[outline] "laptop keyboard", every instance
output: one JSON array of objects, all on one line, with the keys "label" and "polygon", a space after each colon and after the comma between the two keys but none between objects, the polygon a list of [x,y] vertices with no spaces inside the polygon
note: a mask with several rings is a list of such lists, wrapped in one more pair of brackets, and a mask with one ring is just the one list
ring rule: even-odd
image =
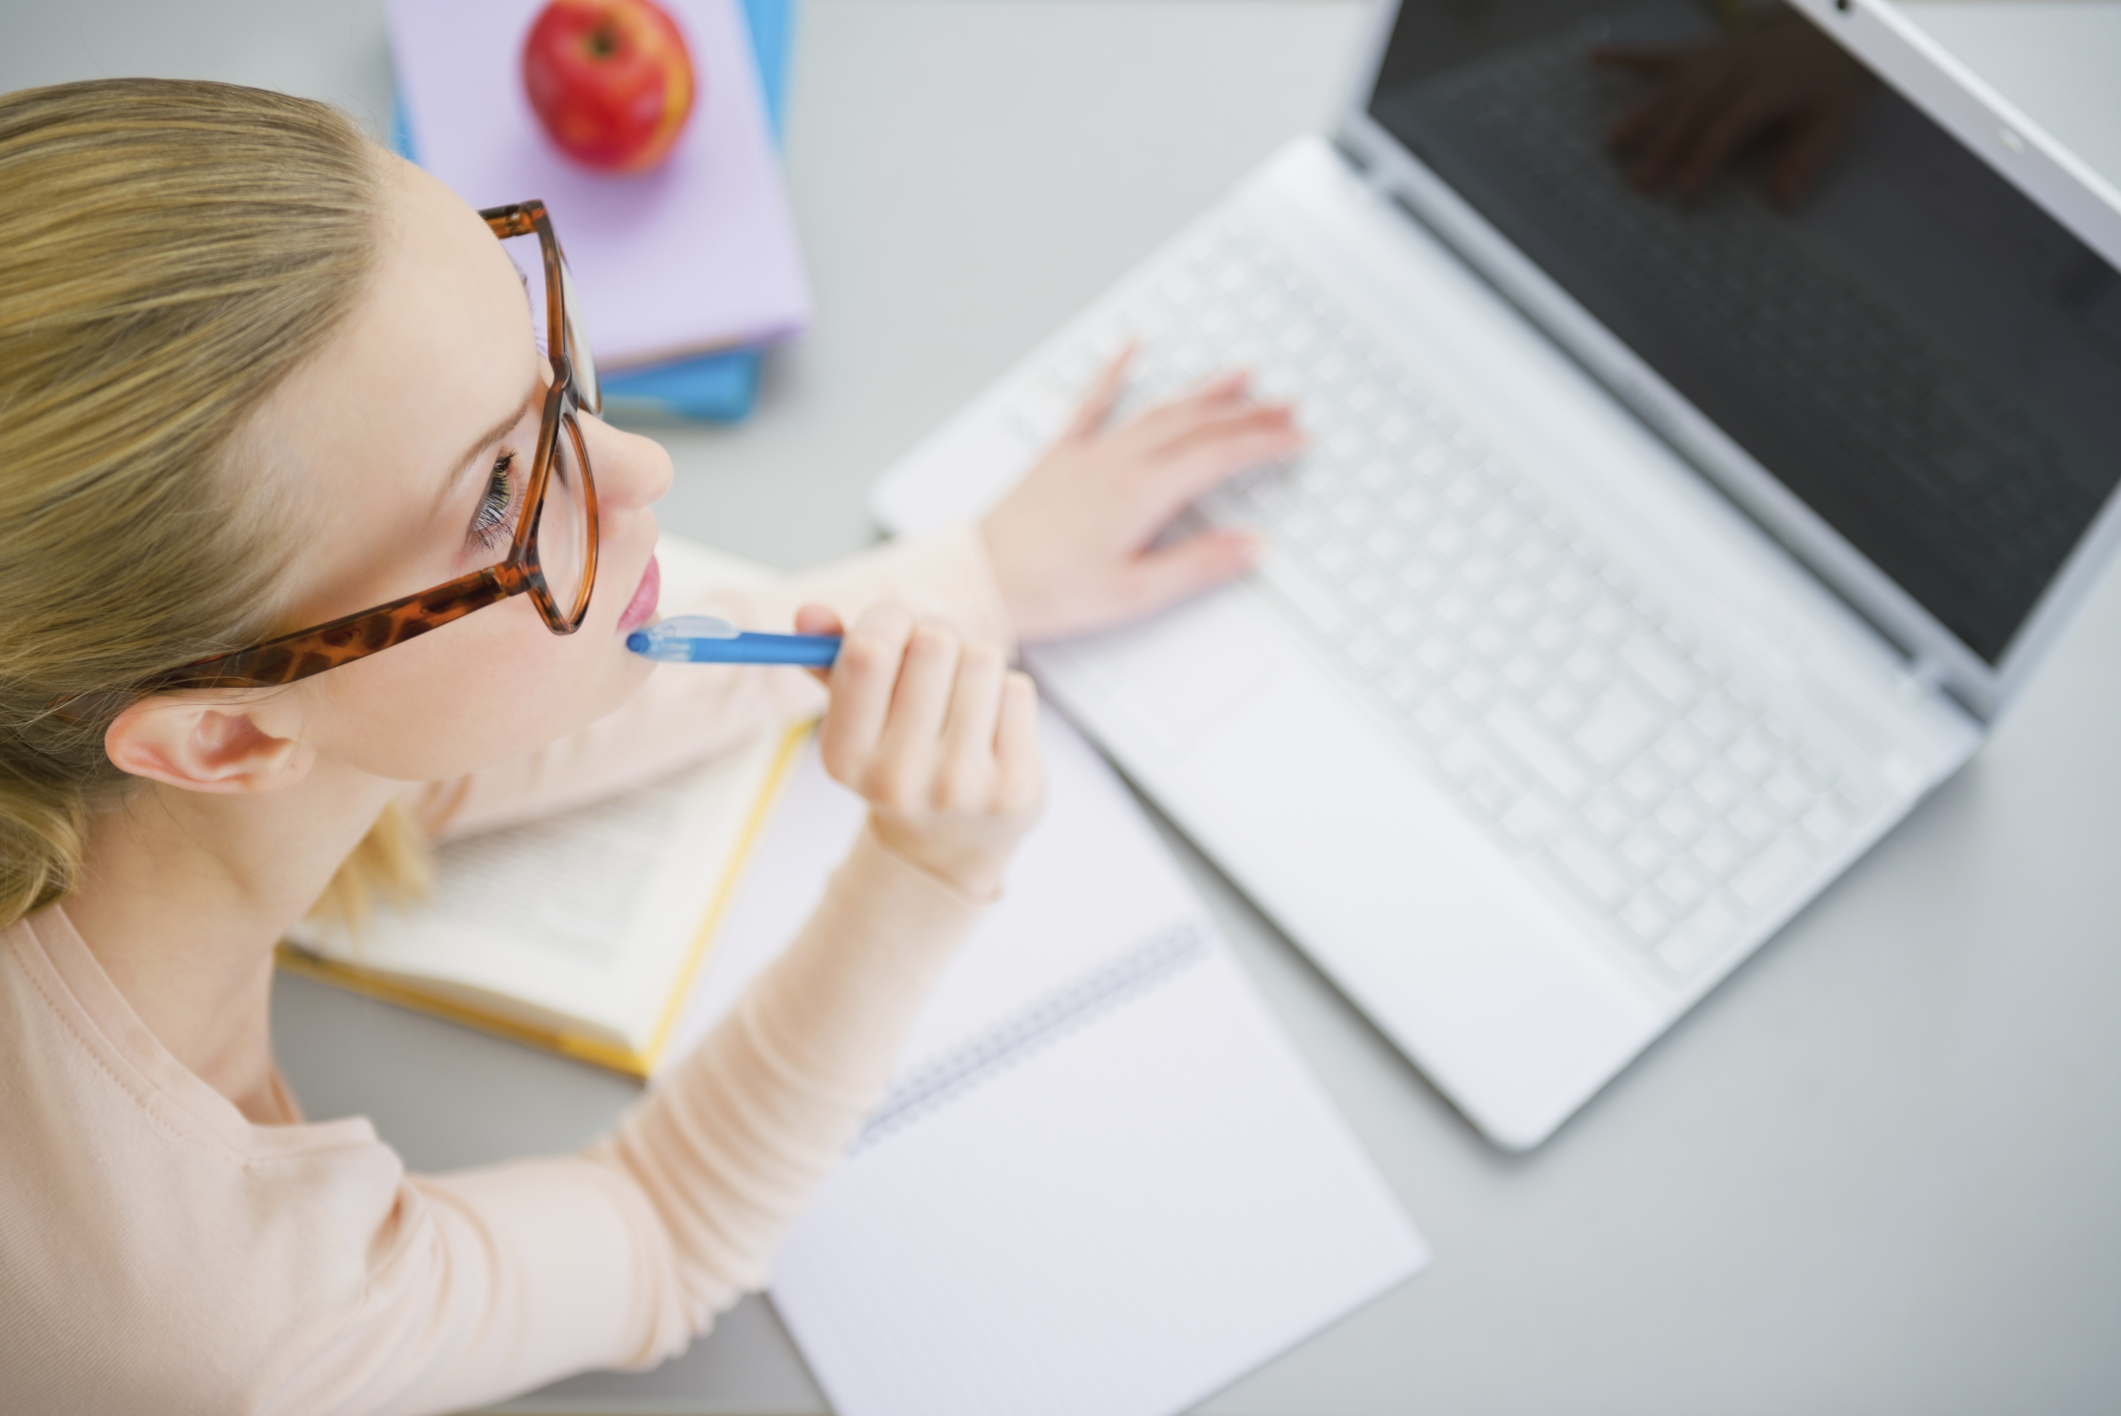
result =
[{"label": "laptop keyboard", "polygon": [[1397,727],[1414,759],[1499,844],[1595,919],[1612,945],[1682,986],[1727,957],[1762,919],[1777,915],[1878,804],[1866,777],[1803,735],[1680,611],[1650,591],[1274,249],[1232,222],[1181,250],[1105,331],[1066,350],[1050,369],[1059,393],[1079,393],[1122,332],[1142,345],[1127,398],[1137,404],[1177,392],[1234,363],[1251,368],[1263,394],[1296,398],[1311,443],[1301,458],[1251,469],[1196,504],[1196,522],[1257,527],[1272,543],[1256,584],[1352,689]]}]

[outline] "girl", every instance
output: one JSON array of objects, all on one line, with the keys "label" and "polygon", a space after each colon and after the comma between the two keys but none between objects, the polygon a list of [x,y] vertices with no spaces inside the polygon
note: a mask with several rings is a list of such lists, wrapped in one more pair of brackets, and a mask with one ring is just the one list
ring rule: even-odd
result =
[{"label": "girl", "polygon": [[[482,1403],[590,1366],[648,1366],[679,1350],[762,1275],[769,1250],[879,1093],[921,997],[998,883],[1040,797],[1031,684],[1006,666],[1013,642],[1111,626],[1242,571],[1252,545],[1225,534],[1149,549],[1171,514],[1232,470],[1296,446],[1288,410],[1254,404],[1234,378],[1109,430],[1116,365],[1062,440],[984,523],[878,552],[791,586],[706,590],[670,607],[849,637],[826,685],[784,670],[655,669],[622,645],[659,611],[654,504],[672,473],[658,445],[604,425],[550,224],[534,204],[479,215],[320,104],[221,85],[114,80],[0,97],[0,892],[0,1407],[28,1411],[428,1411]],[[820,709],[825,765],[870,804],[869,822],[809,923],[718,1030],[586,1152],[448,1175],[410,1176],[362,1118],[306,1124],[272,1066],[266,1014],[274,941],[310,908],[409,883],[424,839],[569,807]],[[536,237],[548,282],[531,297],[496,237]]]}]

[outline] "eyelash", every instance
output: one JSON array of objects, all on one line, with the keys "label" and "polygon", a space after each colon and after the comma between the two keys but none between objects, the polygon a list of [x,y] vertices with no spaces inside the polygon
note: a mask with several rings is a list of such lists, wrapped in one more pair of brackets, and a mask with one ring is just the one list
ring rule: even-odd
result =
[{"label": "eyelash", "polygon": [[494,463],[487,485],[467,538],[467,543],[475,543],[490,551],[507,539],[512,528],[509,514],[514,502],[511,476],[516,454],[503,453]]}]

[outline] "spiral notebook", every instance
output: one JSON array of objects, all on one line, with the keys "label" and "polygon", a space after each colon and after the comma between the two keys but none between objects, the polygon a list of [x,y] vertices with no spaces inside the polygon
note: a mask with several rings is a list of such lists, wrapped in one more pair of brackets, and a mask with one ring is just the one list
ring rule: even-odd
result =
[{"label": "spiral notebook", "polygon": [[[1081,736],[1050,712],[1041,721],[1050,793],[1047,810],[1013,866],[1005,896],[962,950],[917,1022],[891,1089],[777,1256],[770,1294],[839,1416],[997,1416],[1046,1412],[1162,1416],[1184,1409],[1408,1278],[1425,1264],[1428,1249],[1265,1007],[1136,803]],[[713,955],[670,1051],[703,1034],[800,925],[863,819],[862,803],[827,779],[812,748],[797,765],[718,933]],[[597,1377],[597,1396],[623,1398],[623,1378]]]}]

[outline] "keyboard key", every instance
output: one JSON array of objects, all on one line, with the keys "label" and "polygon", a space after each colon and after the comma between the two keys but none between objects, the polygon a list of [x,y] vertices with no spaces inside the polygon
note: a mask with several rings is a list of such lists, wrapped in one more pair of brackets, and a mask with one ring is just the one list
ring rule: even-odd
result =
[{"label": "keyboard key", "polygon": [[1491,621],[1485,621],[1474,626],[1465,637],[1466,646],[1483,659],[1494,660],[1502,657],[1512,648],[1513,640],[1506,630]]},{"label": "keyboard key", "polygon": [[1625,932],[1624,937],[1644,948],[1653,946],[1661,940],[1669,928],[1670,920],[1666,912],[1646,894],[1639,893],[1620,910],[1619,919]]},{"label": "keyboard key", "polygon": [[1668,796],[1668,789],[1661,775],[1644,760],[1639,759],[1622,770],[1615,781],[1623,796],[1643,812],[1651,811]]},{"label": "keyboard key", "polygon": [[1638,829],[1629,834],[1620,844],[1618,854],[1639,875],[1647,878],[1659,873],[1671,857],[1663,844],[1645,831]]},{"label": "keyboard key", "polygon": [[1596,907],[1608,910],[1625,898],[1628,892],[1627,883],[1613,867],[1603,851],[1565,834],[1553,840],[1546,853],[1561,878]]},{"label": "keyboard key", "polygon": [[1374,611],[1392,597],[1392,586],[1369,569],[1358,569],[1346,583],[1345,592],[1347,599],[1354,604]]},{"label": "keyboard key", "polygon": [[1631,668],[1651,690],[1671,705],[1684,706],[1697,696],[1696,680],[1690,664],[1674,655],[1661,639],[1637,634],[1625,642],[1619,650],[1619,658]]},{"label": "keyboard key", "polygon": [[1479,736],[1468,734],[1455,739],[1437,755],[1437,764],[1450,781],[1463,785],[1478,773],[1491,771],[1498,765],[1495,755]]},{"label": "keyboard key", "polygon": [[1499,587],[1492,599],[1492,607],[1500,619],[1513,626],[1521,625],[1531,617],[1537,606],[1537,600],[1531,591],[1522,584],[1510,583]]},{"label": "keyboard key", "polygon": [[1379,626],[1396,638],[1404,640],[1413,636],[1422,626],[1423,619],[1416,607],[1410,602],[1402,600],[1394,604],[1379,617]]},{"label": "keyboard key", "polygon": [[1764,911],[1782,902],[1789,894],[1814,868],[1811,856],[1791,838],[1781,837],[1772,842],[1763,853],[1731,879],[1730,888],[1733,895],[1749,909]]},{"label": "keyboard key", "polygon": [[1513,803],[1519,799],[1521,794],[1492,773],[1482,772],[1474,775],[1465,785],[1466,799],[1484,821],[1494,822]]},{"label": "keyboard key", "polygon": [[1697,866],[1713,878],[1721,879],[1729,875],[1747,854],[1744,844],[1727,827],[1717,826],[1711,828],[1694,846],[1691,857]]},{"label": "keyboard key", "polygon": [[1594,839],[1609,843],[1631,828],[1635,820],[1635,814],[1609,792],[1592,798],[1581,808],[1578,820],[1580,826]]},{"label": "keyboard key", "polygon": [[1575,728],[1574,741],[1588,759],[1602,769],[1611,772],[1638,755],[1661,725],[1661,718],[1636,693],[1624,685],[1612,685],[1595,700],[1587,717]]},{"label": "keyboard key", "polygon": [[1597,692],[1606,682],[1610,673],[1609,660],[1606,655],[1590,648],[1578,648],[1569,654],[1562,664],[1562,671],[1588,694]]},{"label": "keyboard key", "polygon": [[1727,824],[1734,833],[1751,846],[1758,847],[1776,834],[1779,828],[1778,822],[1759,800],[1749,797],[1734,808],[1727,819]]},{"label": "keyboard key", "polygon": [[1815,847],[1822,852],[1830,851],[1840,846],[1850,833],[1854,823],[1853,818],[1845,813],[1837,802],[1829,801],[1815,806],[1802,820],[1801,825]]},{"label": "keyboard key", "polygon": [[1558,658],[1574,640],[1567,623],[1551,615],[1540,618],[1526,634],[1527,641],[1550,656]]},{"label": "keyboard key", "polygon": [[1504,832],[1519,846],[1528,847],[1542,844],[1560,830],[1563,824],[1561,815],[1535,794],[1524,794],[1502,816],[1501,825]]},{"label": "keyboard key", "polygon": [[1721,749],[1732,741],[1740,726],[1740,721],[1732,701],[1722,694],[1713,694],[1703,700],[1693,711],[1688,720],[1692,726],[1712,748]]},{"label": "keyboard key", "polygon": [[1626,632],[1630,621],[1619,605],[1608,599],[1600,598],[1587,607],[1579,622],[1584,632],[1600,643],[1610,647],[1617,644]]},{"label": "keyboard key", "polygon": [[1377,675],[1399,660],[1397,651],[1390,641],[1373,629],[1359,631],[1349,642],[1344,651],[1349,662],[1367,676]]},{"label": "keyboard key", "polygon": [[1672,849],[1676,851],[1689,846],[1708,824],[1684,797],[1671,796],[1652,813],[1652,821],[1664,835]]},{"label": "keyboard key", "polygon": [[1676,928],[1670,938],[1656,950],[1655,957],[1682,981],[1695,977],[1705,968],[1725,956],[1743,931],[1743,918],[1720,899],[1712,899]]},{"label": "keyboard key", "polygon": [[1446,587],[1431,606],[1430,613],[1436,622],[1451,629],[1462,629],[1473,621],[1478,612],[1478,606],[1466,593],[1455,587]]},{"label": "keyboard key", "polygon": [[1277,594],[1320,633],[1330,639],[1337,640],[1350,630],[1349,620],[1333,592],[1317,582],[1296,564],[1292,557],[1280,553],[1268,555],[1259,563],[1254,572],[1267,587]]},{"label": "keyboard key", "polygon": [[1777,757],[1761,734],[1748,731],[1738,738],[1722,760],[1748,780],[1757,780],[1774,766]]},{"label": "keyboard key", "polygon": [[1440,681],[1456,670],[1462,658],[1453,639],[1440,635],[1431,635],[1416,646],[1413,656],[1414,662],[1434,680]]},{"label": "keyboard key", "polygon": [[1448,685],[1448,690],[1456,701],[1469,713],[1476,713],[1485,708],[1494,698],[1496,691],[1496,679],[1488,671],[1476,665],[1468,665],[1453,676]]},{"label": "keyboard key", "polygon": [[1410,710],[1419,705],[1427,697],[1427,687],[1423,680],[1402,664],[1396,664],[1379,676],[1378,687],[1395,706]]},{"label": "keyboard key", "polygon": [[1439,748],[1455,740],[1463,731],[1463,718],[1443,694],[1430,694],[1410,716],[1409,721],[1433,748]]},{"label": "keyboard key", "polygon": [[1711,760],[1693,777],[1692,789],[1703,805],[1711,814],[1719,816],[1730,809],[1744,792],[1744,784],[1719,760]]},{"label": "keyboard key", "polygon": [[1672,905],[1675,913],[1683,915],[1691,911],[1704,897],[1712,883],[1687,861],[1683,859],[1674,861],[1656,877],[1655,883],[1658,890]]},{"label": "keyboard key", "polygon": [[1678,723],[1667,730],[1656,744],[1654,751],[1658,759],[1670,772],[1675,780],[1684,780],[1693,776],[1703,765],[1705,758],[1705,746],[1685,723]]},{"label": "keyboard key", "polygon": [[1809,805],[1814,796],[1814,790],[1806,785],[1801,776],[1792,766],[1786,765],[1777,770],[1762,786],[1762,794],[1787,814],[1797,814]]},{"label": "keyboard key", "polygon": [[1547,676],[1545,664],[1528,654],[1520,651],[1513,654],[1502,667],[1501,676],[1520,700],[1530,697],[1544,682]]},{"label": "keyboard key", "polygon": [[1432,562],[1418,557],[1405,562],[1399,569],[1398,579],[1402,589],[1420,599],[1425,600],[1439,587],[1442,579],[1441,570]]},{"label": "keyboard key", "polygon": [[1510,702],[1496,706],[1486,717],[1487,725],[1530,776],[1563,802],[1573,803],[1584,795],[1590,784],[1573,760],[1565,746],[1551,737],[1539,721]]}]

